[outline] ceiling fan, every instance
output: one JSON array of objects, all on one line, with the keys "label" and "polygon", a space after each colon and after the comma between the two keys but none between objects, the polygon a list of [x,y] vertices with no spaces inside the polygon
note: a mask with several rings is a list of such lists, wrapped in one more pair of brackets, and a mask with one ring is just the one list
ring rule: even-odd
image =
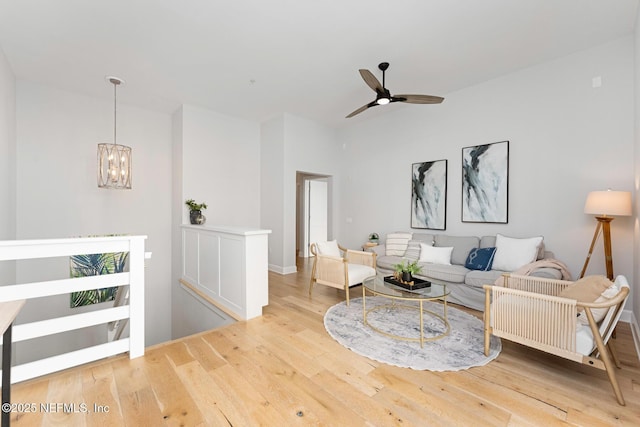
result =
[{"label": "ceiling fan", "polygon": [[350,118],[364,111],[369,108],[379,105],[385,105],[394,102],[403,102],[415,104],[437,104],[442,102],[444,98],[436,96],[426,95],[413,95],[405,94],[392,96],[389,91],[385,86],[385,73],[389,66],[389,62],[382,62],[377,66],[383,72],[382,86],[376,77],[368,69],[360,69],[359,71],[366,84],[376,92],[376,99],[352,112],[345,118]]}]

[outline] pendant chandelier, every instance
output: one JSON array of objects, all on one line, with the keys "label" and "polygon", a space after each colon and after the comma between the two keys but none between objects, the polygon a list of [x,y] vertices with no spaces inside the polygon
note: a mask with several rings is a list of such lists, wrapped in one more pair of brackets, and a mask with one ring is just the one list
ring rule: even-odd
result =
[{"label": "pendant chandelier", "polygon": [[124,81],[116,77],[107,77],[107,80],[114,85],[114,118],[113,143],[98,143],[98,187],[110,189],[131,189],[131,148],[127,146],[117,144],[116,134],[117,114],[116,92],[118,85],[123,84]]}]

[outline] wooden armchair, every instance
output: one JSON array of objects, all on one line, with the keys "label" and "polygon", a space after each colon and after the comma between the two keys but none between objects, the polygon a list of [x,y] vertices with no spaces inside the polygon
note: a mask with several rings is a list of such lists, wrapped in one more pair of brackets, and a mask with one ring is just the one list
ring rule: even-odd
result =
[{"label": "wooden armchair", "polygon": [[[615,284],[619,290],[615,296],[605,302],[581,303],[575,300],[558,296],[562,290],[575,282],[505,274],[503,287],[497,286],[485,285],[485,307],[484,320],[485,342],[485,355],[489,353],[490,334],[580,363],[606,371],[619,404],[626,405],[615,374],[615,368],[620,366],[610,339],[614,329],[619,319],[629,292],[629,286],[624,276],[617,276]],[[589,324],[582,324],[577,321],[577,310],[583,308]],[[595,320],[598,314],[605,315],[601,321]]]},{"label": "wooden armchair", "polygon": [[362,283],[365,278],[376,275],[376,254],[372,252],[357,251],[348,249],[341,246],[334,242],[311,243],[310,250],[315,257],[311,275],[309,290],[309,296],[311,297],[314,284],[316,283],[333,287],[345,290],[347,305],[349,305],[349,287],[355,286]]}]

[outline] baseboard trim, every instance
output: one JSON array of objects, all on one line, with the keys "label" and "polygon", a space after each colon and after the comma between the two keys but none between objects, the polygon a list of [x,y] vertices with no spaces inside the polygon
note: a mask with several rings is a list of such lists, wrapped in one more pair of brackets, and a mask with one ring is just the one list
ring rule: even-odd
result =
[{"label": "baseboard trim", "polygon": [[629,310],[624,310],[621,316],[621,321],[623,317],[628,317],[628,323],[630,323],[632,334],[637,356],[640,361],[640,328],[633,312]]},{"label": "baseboard trim", "polygon": [[277,265],[269,264],[268,266],[268,270],[282,275],[292,274],[297,272],[297,267],[295,266],[282,267]]}]

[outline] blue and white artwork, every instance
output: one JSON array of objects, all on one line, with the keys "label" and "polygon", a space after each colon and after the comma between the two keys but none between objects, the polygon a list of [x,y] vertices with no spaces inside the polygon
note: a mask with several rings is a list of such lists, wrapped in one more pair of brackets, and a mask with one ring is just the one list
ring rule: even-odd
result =
[{"label": "blue and white artwork", "polygon": [[411,228],[423,228],[441,230],[446,230],[446,206],[447,184],[447,160],[440,160],[412,164],[412,193],[411,224]]},{"label": "blue and white artwork", "polygon": [[495,143],[462,148],[462,222],[508,223],[508,172],[509,140]]}]

